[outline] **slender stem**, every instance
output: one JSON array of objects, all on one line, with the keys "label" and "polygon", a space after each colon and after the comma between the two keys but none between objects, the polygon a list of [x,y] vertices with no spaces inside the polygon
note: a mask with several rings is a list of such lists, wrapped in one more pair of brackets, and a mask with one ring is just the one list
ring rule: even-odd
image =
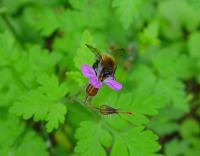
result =
[{"label": "slender stem", "polygon": [[84,104],[84,102],[82,102],[75,97],[70,95],[67,95],[66,98],[67,99],[72,102],[74,102],[82,106],[82,107],[89,108],[90,108],[90,109],[87,109],[95,119],[99,120],[101,117],[100,115],[95,112],[95,114],[93,110],[92,112],[91,109],[91,108],[94,109],[96,108],[90,104]]},{"label": "slender stem", "polygon": [[84,104],[86,104],[88,100],[89,96],[87,95],[84,101]]}]

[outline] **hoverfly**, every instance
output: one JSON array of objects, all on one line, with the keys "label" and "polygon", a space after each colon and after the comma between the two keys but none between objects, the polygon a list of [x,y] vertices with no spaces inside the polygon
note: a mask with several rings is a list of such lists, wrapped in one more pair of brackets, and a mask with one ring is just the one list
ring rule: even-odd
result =
[{"label": "hoverfly", "polygon": [[85,102],[86,102],[88,97],[96,95],[99,89],[102,85],[103,83],[107,85],[109,87],[114,90],[119,90],[123,87],[122,86],[119,82],[115,81],[115,77],[114,77],[116,69],[116,64],[115,59],[108,55],[102,55],[99,50],[95,48],[90,45],[86,44],[86,45],[90,50],[90,51],[94,53],[96,57],[96,59],[95,63],[91,67],[85,64],[81,66],[81,70],[84,76],[88,78],[89,78],[89,84],[86,89],[86,98]]}]

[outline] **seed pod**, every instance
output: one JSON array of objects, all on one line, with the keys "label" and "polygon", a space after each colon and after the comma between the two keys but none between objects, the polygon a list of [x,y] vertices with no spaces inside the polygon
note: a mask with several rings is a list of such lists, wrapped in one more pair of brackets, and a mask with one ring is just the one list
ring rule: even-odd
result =
[{"label": "seed pod", "polygon": [[100,113],[104,115],[117,114],[125,114],[132,115],[132,112],[122,112],[118,110],[120,109],[116,109],[112,107],[106,105],[102,105],[102,106],[99,107],[101,108],[97,108],[100,112]]}]

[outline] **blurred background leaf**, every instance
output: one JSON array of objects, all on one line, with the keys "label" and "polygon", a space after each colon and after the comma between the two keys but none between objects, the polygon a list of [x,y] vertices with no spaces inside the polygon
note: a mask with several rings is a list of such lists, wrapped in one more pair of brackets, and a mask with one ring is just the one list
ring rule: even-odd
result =
[{"label": "blurred background leaf", "polygon": [[[0,155],[29,156],[45,156],[49,155],[62,156],[98,156],[116,156],[120,155],[131,156],[200,156],[200,129],[199,125],[200,119],[200,11],[200,0],[166,0],[162,1],[156,0],[100,0],[42,0],[38,1],[30,0],[0,0],[0,7],[0,144]],[[115,76],[116,80],[123,84],[123,88],[118,92],[114,92],[105,85],[101,88],[96,96],[90,100],[91,106],[83,105],[85,98],[85,91],[88,81],[80,72],[80,65],[85,64],[92,66],[95,61],[95,57],[84,44],[90,44],[102,52],[116,57],[117,67]],[[131,112],[133,115],[117,114],[106,116],[101,114],[98,109],[101,105],[107,105],[123,112]]]}]

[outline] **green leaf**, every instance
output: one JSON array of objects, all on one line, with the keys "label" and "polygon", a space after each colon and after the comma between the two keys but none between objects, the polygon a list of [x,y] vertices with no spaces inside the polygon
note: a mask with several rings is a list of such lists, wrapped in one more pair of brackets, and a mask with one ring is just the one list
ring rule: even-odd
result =
[{"label": "green leaf", "polygon": [[[109,13],[109,7],[110,1],[104,0],[98,1],[100,0],[93,0],[91,3],[86,1],[77,1],[71,0],[69,1],[73,8],[76,8],[70,13],[72,13],[71,15],[73,19],[74,25],[75,25],[82,28],[95,28],[100,29],[105,27],[106,26]],[[88,22],[89,21],[91,22]]]},{"label": "green leaf", "polygon": [[112,7],[116,7],[116,10],[120,17],[120,21],[122,22],[123,26],[125,29],[129,28],[132,23],[133,23],[135,17],[136,18],[138,16],[138,12],[142,3],[142,0],[122,0],[124,1],[118,0],[114,0],[112,5],[114,6]]},{"label": "green leaf", "polygon": [[41,36],[47,37],[48,36],[49,36],[59,28],[58,15],[56,15],[56,12],[52,9],[44,7],[42,9],[39,7],[27,7],[24,12],[24,20],[32,27],[39,32],[40,32]]},{"label": "green leaf", "polygon": [[190,149],[186,152],[186,156],[196,156],[200,154],[199,143],[200,145],[200,139],[196,137],[191,140],[191,144],[189,145]]},{"label": "green leaf", "polygon": [[77,85],[77,83],[80,87],[81,86],[86,83],[86,80],[81,73],[82,72],[74,71],[70,71],[66,73],[66,75],[68,79],[68,81],[70,81],[71,83],[71,81]]},{"label": "green leaf", "polygon": [[164,48],[155,53],[155,54],[153,57],[152,62],[156,70],[161,76],[166,77],[180,78],[185,79],[190,77],[191,76],[192,68],[192,60],[183,52],[183,48],[181,44],[174,44]]},{"label": "green leaf", "polygon": [[106,148],[109,148],[111,146],[113,139],[112,141],[112,137],[110,133],[106,130],[102,128],[101,128],[99,133],[101,134],[99,138],[100,139],[100,143]]},{"label": "green leaf", "polygon": [[101,134],[100,133],[101,126],[98,124],[93,122],[87,121],[81,123],[81,127],[77,130],[76,135],[76,139],[78,139],[78,140],[77,144],[75,148],[75,152],[82,156],[89,156],[93,155],[98,156],[106,156],[106,151],[105,153],[104,149],[101,144],[99,138]]},{"label": "green leaf", "polygon": [[17,80],[13,71],[8,68],[4,68],[0,70],[0,88],[0,106],[7,106],[12,104],[17,98],[19,96],[23,93],[24,90],[22,88],[20,84]]},{"label": "green leaf", "polygon": [[[173,29],[177,27],[179,32],[181,30],[181,26],[185,27],[187,30],[191,31],[195,30],[198,26],[200,18],[199,17],[195,10],[186,2],[186,0],[177,1],[171,0],[167,0],[169,1],[162,1],[159,5],[159,15],[165,19],[166,21],[170,23],[171,27],[167,26],[169,29]],[[169,12],[169,8],[171,8],[170,10]],[[184,15],[188,14],[187,15],[187,16]],[[173,17],[172,15],[173,13]],[[188,22],[189,21],[191,22]]]},{"label": "green leaf", "polygon": [[166,144],[165,148],[165,152],[167,156],[176,156],[183,155],[188,149],[188,145],[186,141],[182,141],[180,142],[176,139],[173,140],[167,144]]},{"label": "green leaf", "polygon": [[[148,119],[147,119],[146,115],[150,116],[154,116],[154,115],[158,114],[158,109],[162,108],[165,104],[166,106],[166,101],[162,96],[158,96],[158,94],[150,92],[146,92],[145,94],[146,89],[142,89],[137,91],[136,91],[132,94],[134,98],[133,97],[133,101],[129,104],[129,106],[133,112],[134,115],[131,118],[133,119],[133,123],[136,124],[142,124],[147,123]],[[127,97],[131,95],[127,95],[126,95]],[[123,102],[121,101],[120,101],[121,103]],[[126,99],[125,97],[124,99]]]},{"label": "green leaf", "polygon": [[[144,132],[143,127],[134,127],[136,128],[131,128],[131,129],[118,135],[116,134],[115,138],[116,140],[113,147],[111,152],[111,156],[117,156],[121,154],[125,154],[127,156],[136,156],[134,155],[142,156],[146,155],[150,156],[154,156],[158,155],[156,153],[160,148],[159,144],[155,142],[158,139],[157,136],[150,131],[145,131]],[[117,149],[118,147],[118,151]]]},{"label": "green leaf", "polygon": [[31,90],[21,96],[19,100],[15,102],[15,104],[11,107],[10,111],[18,115],[19,116],[23,116],[24,119],[28,119],[34,116],[34,120],[37,121],[46,121],[47,123],[46,125],[48,133],[54,129],[58,128],[59,124],[64,122],[65,116],[67,112],[66,105],[65,107],[63,102],[62,104],[62,99],[68,91],[68,89],[64,82],[60,85],[59,86],[58,79],[54,75],[50,77],[45,74],[42,74],[37,77],[39,77],[38,82],[42,85],[35,90]]},{"label": "green leaf", "polygon": [[121,155],[125,156],[129,156],[129,152],[127,147],[125,141],[119,138],[117,138],[112,148],[112,150],[110,156],[121,156]]},{"label": "green leaf", "polygon": [[[138,65],[136,64],[134,68],[134,71],[127,76],[128,78],[127,82],[127,86],[125,87],[132,87],[129,89],[135,88],[133,89],[137,88],[146,89],[148,92],[152,90],[155,86],[157,77],[156,76],[153,72],[151,68],[143,64],[138,64]],[[148,78],[146,77],[148,74]],[[130,85],[131,83],[132,85],[132,86]]]},{"label": "green leaf", "polygon": [[[200,91],[199,87],[200,81],[200,0],[99,0],[42,0],[38,1],[32,0],[0,0],[0,156],[45,156],[49,155],[64,156],[154,156],[162,155],[171,156],[200,156],[200,129],[198,119],[200,115],[199,101]],[[81,73],[80,68],[83,63],[92,66],[95,60],[95,56],[84,44],[89,44],[104,52],[108,51],[111,55],[116,56],[116,49],[124,49],[124,54],[120,55],[115,77],[123,86],[122,90],[114,91],[104,84],[98,91],[97,96],[89,98],[88,102],[91,106],[81,104],[85,97],[85,88],[89,81]],[[119,112],[111,115],[103,115],[96,107],[107,105],[119,110]],[[151,132],[156,132],[159,137]],[[160,150],[159,142],[162,147]]]},{"label": "green leaf", "polygon": [[199,16],[200,14],[200,9],[199,11],[200,5],[200,1],[198,0],[187,0],[188,3],[191,7],[192,5],[192,8],[196,11]]},{"label": "green leaf", "polygon": [[149,120],[148,120],[147,116],[154,116],[158,114],[158,110],[163,107],[166,103],[166,101],[163,97],[153,93],[154,92],[149,91],[145,89],[139,89],[132,92],[133,93],[122,94],[118,97],[120,98],[113,97],[113,95],[110,96],[110,100],[106,98],[107,103],[111,106],[115,108],[119,108],[120,111],[125,112],[131,112],[134,114],[130,115],[122,115],[118,116],[113,115],[113,116],[114,117],[106,119],[108,118],[103,119],[111,124],[113,128],[118,129],[126,128],[128,126],[129,122],[135,125],[142,125],[147,124]]},{"label": "green leaf", "polygon": [[167,106],[161,109],[158,115],[152,118],[148,125],[148,128],[152,129],[157,134],[159,134],[159,136],[169,135],[178,131],[180,126],[179,125],[176,121],[180,119],[184,115],[184,111],[179,110],[181,109],[176,109],[171,105],[167,105]]},{"label": "green leaf", "polygon": [[143,43],[145,47],[146,45],[147,44],[151,44],[155,45],[159,43],[158,34],[159,36],[159,24],[158,20],[153,20],[144,30],[143,32],[139,34],[139,39],[140,37],[141,43]]},{"label": "green leaf", "polygon": [[[128,156],[132,156],[136,155],[140,156],[146,155],[155,156],[158,154],[155,154],[160,148],[159,144],[155,142],[158,139],[156,135],[149,131],[144,131],[144,127],[135,127],[125,131],[121,131],[119,132],[109,128],[109,130],[112,134],[113,139],[114,143],[112,148],[111,149],[111,156],[117,156],[122,154]],[[104,135],[103,131],[107,130],[108,124],[101,123],[97,123],[89,121],[86,121],[81,123],[81,127],[77,130],[76,134],[76,138],[79,140],[75,149],[75,152],[81,155],[86,156],[93,155],[102,156],[106,155],[105,150],[102,146],[99,141],[99,138]]]},{"label": "green leaf", "polygon": [[157,84],[156,89],[157,94],[165,98],[168,102],[173,104],[175,108],[182,110],[186,112],[189,111],[189,108],[183,83],[180,81],[172,78],[169,78],[165,79],[160,79]]},{"label": "green leaf", "polygon": [[182,125],[181,123],[180,132],[182,137],[188,139],[195,137],[200,134],[200,127],[197,121],[196,121],[192,119],[188,119],[184,121],[183,121]]},{"label": "green leaf", "polygon": [[165,152],[167,156],[177,156],[181,155],[188,156],[196,156],[200,154],[199,145],[200,141],[199,138],[195,137],[194,139],[190,141],[186,139],[180,140],[174,139],[170,142],[166,144],[165,148]]},{"label": "green leaf", "polygon": [[58,127],[60,123],[64,123],[66,112],[67,114],[67,110],[65,106],[61,103],[59,104],[58,102],[57,105],[54,105],[50,106],[48,115],[46,119],[47,121],[46,127],[48,132],[52,131],[54,128],[58,128]]},{"label": "green leaf", "polygon": [[[199,42],[200,40],[200,32],[199,31],[192,33],[189,37],[188,42],[187,46],[188,44],[188,47],[189,53],[192,58],[194,58],[194,63],[197,69],[195,70],[199,70],[200,68],[200,54],[198,49],[200,48]],[[199,83],[200,83],[200,72],[197,72],[196,76]]]},{"label": "green leaf", "polygon": [[47,148],[47,144],[34,132],[30,130],[26,129],[25,130],[25,125],[20,122],[19,119],[14,116],[9,115],[8,117],[1,119],[0,117],[0,132],[4,134],[0,138],[0,155],[5,156],[10,155],[10,154],[14,156],[22,156],[20,155],[33,156],[37,155],[40,156],[48,156]]},{"label": "green leaf", "polygon": [[[119,108],[120,110],[125,112],[129,111],[133,113],[133,115],[131,116],[123,115],[122,118],[124,118],[132,123],[137,125],[141,125],[145,124],[149,121],[148,120],[147,116],[154,116],[158,113],[160,108],[162,108],[169,103],[168,102],[168,101],[164,95],[160,95],[160,93],[156,91],[156,81],[157,79],[155,75],[150,68],[144,65],[136,65],[133,73],[129,74],[127,79],[128,79],[126,84],[123,84],[123,88],[127,89],[125,93],[110,92],[110,90],[105,88],[106,89],[102,88],[100,92],[94,100],[93,103],[98,106],[102,105],[102,101],[106,101],[106,105],[107,104],[115,108]],[[125,124],[127,127],[127,122],[126,122],[118,116],[113,115],[114,117],[108,119],[109,123],[115,128],[118,129],[123,128]]]},{"label": "green leaf", "polygon": [[16,71],[16,72],[20,78],[27,87],[31,88],[36,85],[35,84],[36,77],[41,73],[45,73],[43,72],[49,73],[53,73],[55,69],[54,68],[54,67],[58,62],[61,58],[61,55],[55,52],[49,53],[49,51],[45,49],[43,49],[39,46],[37,45],[33,45],[29,47],[27,53],[25,53],[21,56],[20,60],[13,64]]},{"label": "green leaf", "polygon": [[2,3],[1,6],[3,6],[7,8],[7,12],[11,13],[11,14],[16,12],[17,10],[28,2],[27,0],[17,0],[19,1],[11,0],[4,0],[0,3]]},{"label": "green leaf", "polygon": [[20,145],[19,145],[14,153],[15,153],[14,156],[23,156],[21,155],[30,156],[36,156],[34,155],[41,156],[47,156],[49,155],[46,149],[47,149],[47,145],[42,139],[33,132],[29,132],[22,138],[21,143]]},{"label": "green leaf", "polygon": [[24,88],[32,88],[35,84],[35,80],[37,75],[41,72],[45,72],[52,73],[54,70],[54,66],[57,64],[61,57],[61,55],[55,52],[49,53],[49,51],[45,49],[42,49],[41,46],[37,45],[29,45],[27,49],[26,50],[22,50],[18,45],[15,40],[13,36],[7,32],[3,33],[5,34],[0,34],[0,44],[2,45],[0,48],[0,67],[4,68],[9,69],[14,81],[17,81],[14,83],[17,83],[19,87]]},{"label": "green leaf", "polygon": [[82,37],[81,44],[80,42],[80,47],[77,49],[76,54],[74,58],[74,61],[76,68],[80,70],[81,65],[85,64],[92,65],[94,61],[94,57],[95,57],[93,53],[87,48],[85,44],[87,44],[94,45],[92,37],[89,31],[84,31]]},{"label": "green leaf", "polygon": [[7,31],[3,32],[5,33],[0,33],[0,45],[1,43],[0,50],[0,67],[4,67],[9,65],[11,64],[20,58],[20,54],[18,50],[19,49],[20,49],[17,45],[17,44],[14,37],[13,38],[12,34]]},{"label": "green leaf", "polygon": [[200,59],[200,54],[198,49],[200,48],[200,43],[199,45],[200,37],[200,32],[196,32],[192,33],[189,37],[188,44],[188,48],[189,52],[192,57]]},{"label": "green leaf", "polygon": [[8,117],[4,118],[0,118],[0,132],[3,134],[5,134],[0,137],[0,151],[4,149],[5,148],[10,148],[13,144],[13,143],[17,138],[20,134],[21,135],[24,130],[24,126],[19,120],[19,119],[13,116],[9,115]]},{"label": "green leaf", "polygon": [[66,85],[66,83],[59,84],[59,81],[57,76],[53,75],[50,76],[46,74],[42,74],[38,75],[38,80],[37,78],[38,83],[42,86],[38,89],[45,93],[46,96],[51,100],[56,100],[61,98],[65,96],[68,91],[68,89]]}]

